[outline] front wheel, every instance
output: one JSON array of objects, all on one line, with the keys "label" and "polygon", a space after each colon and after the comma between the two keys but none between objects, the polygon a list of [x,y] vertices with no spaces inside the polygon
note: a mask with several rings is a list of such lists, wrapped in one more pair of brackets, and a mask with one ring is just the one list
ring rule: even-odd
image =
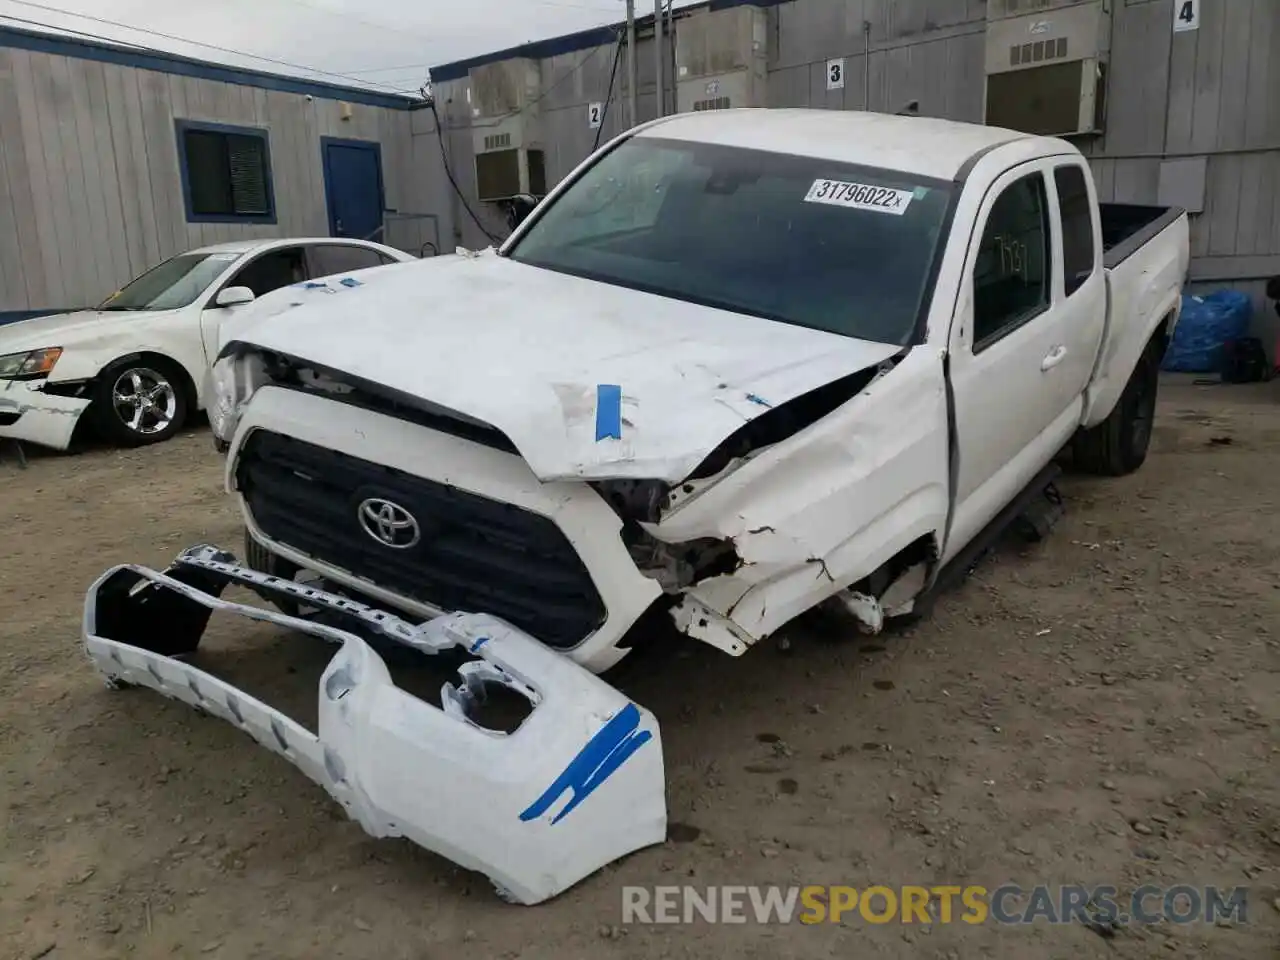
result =
[{"label": "front wheel", "polygon": [[1159,354],[1150,345],[1140,359],[1113,411],[1103,422],[1091,428],[1079,431],[1072,443],[1073,462],[1079,469],[1099,475],[1120,476],[1134,472],[1144,464],[1150,445],[1156,407],[1159,372]]},{"label": "front wheel", "polygon": [[180,371],[172,364],[156,359],[139,359],[112,364],[98,377],[91,408],[98,431],[107,440],[122,446],[135,447],[169,440],[183,425],[187,417],[189,404]]},{"label": "front wheel", "polygon": [[[273,554],[253,538],[246,528],[243,538],[244,561],[250,569],[285,580],[294,580],[301,571],[301,567],[291,561]],[[300,605],[291,599],[272,596],[271,601],[281,612],[289,616],[298,616],[301,611]]]}]

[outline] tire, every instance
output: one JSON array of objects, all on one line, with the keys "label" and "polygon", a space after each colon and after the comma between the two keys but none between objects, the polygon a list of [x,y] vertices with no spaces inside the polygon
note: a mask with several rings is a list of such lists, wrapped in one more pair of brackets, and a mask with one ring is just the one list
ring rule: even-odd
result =
[{"label": "tire", "polygon": [[[272,553],[252,538],[247,528],[243,535],[243,559],[245,564],[253,570],[286,580],[293,580],[300,571],[301,567]],[[272,598],[271,602],[283,613],[289,616],[299,616],[300,606],[296,601]]]},{"label": "tire", "polygon": [[90,407],[93,422],[102,438],[121,447],[138,447],[162,442],[171,438],[186,422],[190,407],[185,375],[175,363],[158,358],[140,358],[114,362],[97,377]]},{"label": "tire", "polygon": [[1156,405],[1159,371],[1159,355],[1153,344],[1144,351],[1112,413],[1101,423],[1094,427],[1080,431],[1073,440],[1072,455],[1074,465],[1082,471],[1105,476],[1122,476],[1136,471],[1144,463],[1149,449]]}]

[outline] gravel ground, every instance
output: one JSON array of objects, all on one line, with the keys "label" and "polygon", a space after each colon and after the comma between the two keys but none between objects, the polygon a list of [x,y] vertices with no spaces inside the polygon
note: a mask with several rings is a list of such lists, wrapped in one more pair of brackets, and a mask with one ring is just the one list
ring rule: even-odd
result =
[{"label": "gravel ground", "polygon": [[[1043,545],[1002,549],[918,626],[873,639],[797,627],[736,661],[692,641],[636,672],[627,690],[662,721],[673,840],[625,859],[538,909],[502,905],[481,879],[400,841],[371,841],[300,774],[229,727],[144,691],[105,691],[76,646],[83,589],[108,565],[129,560],[161,566],[181,547],[204,540],[237,547],[240,532],[206,431],[193,431],[158,449],[35,457],[25,472],[0,450],[0,624],[0,805],[4,813],[0,882],[0,957],[426,958],[430,957],[963,958],[1221,957],[1236,960],[1280,956],[1280,659],[1277,648],[1280,557],[1280,382],[1247,387],[1199,387],[1185,381],[1165,383],[1153,454],[1139,474],[1118,481],[1064,477],[1068,514]],[[835,925],[624,925],[621,886],[667,884],[981,884],[1003,884],[1111,884],[1124,893],[1142,884],[1250,887],[1247,922],[1094,930],[1081,925],[867,924],[854,913]],[[219,623],[202,660],[309,718],[327,651],[300,637]]]}]

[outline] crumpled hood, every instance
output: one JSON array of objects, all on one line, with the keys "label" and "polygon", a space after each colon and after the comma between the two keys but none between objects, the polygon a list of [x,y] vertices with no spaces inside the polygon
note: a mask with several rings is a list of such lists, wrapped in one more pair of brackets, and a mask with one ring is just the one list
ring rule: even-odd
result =
[{"label": "crumpled hood", "polygon": [[[488,253],[440,257],[362,272],[352,277],[270,293],[223,333],[223,343],[242,341],[362,378],[494,426],[508,437],[541,480],[627,478],[680,482],[741,425],[806,392],[889,359],[901,348],[737,314],[528,266]],[[610,384],[621,388],[620,417],[610,414]],[[597,437],[616,428],[621,437]]]},{"label": "crumpled hood", "polygon": [[61,347],[65,350],[80,346],[91,345],[106,337],[110,337],[141,318],[154,319],[175,311],[112,311],[82,310],[69,313],[46,315],[0,326],[0,355],[4,355],[49,347]]}]

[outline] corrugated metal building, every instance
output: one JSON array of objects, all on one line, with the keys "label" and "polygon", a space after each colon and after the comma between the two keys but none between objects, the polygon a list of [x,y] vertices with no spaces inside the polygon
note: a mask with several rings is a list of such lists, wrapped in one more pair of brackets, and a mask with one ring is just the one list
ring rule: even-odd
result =
[{"label": "corrugated metal building", "polygon": [[[1261,297],[1261,279],[1280,273],[1280,58],[1280,0],[888,0],[711,0],[676,12],[662,42],[667,113],[696,106],[789,106],[893,112],[915,99],[922,114],[983,123],[988,116],[1066,124],[1074,139],[1091,158],[1103,200],[1181,204],[1193,211],[1192,279],[1201,284],[1241,286]],[[539,153],[549,187],[587,155],[598,136],[590,105],[607,103],[601,142],[624,128],[629,95],[626,52],[614,74],[622,31],[620,24],[434,68],[433,85],[446,125],[451,166],[474,207],[490,208],[477,202],[475,155],[503,149],[501,135],[512,127]],[[638,23],[637,120],[657,115],[653,15]],[[492,103],[495,67],[518,63],[534,88]],[[472,225],[459,218],[468,245],[483,241]],[[753,71],[763,72],[763,82],[742,82]],[[512,110],[527,122],[514,124]]]},{"label": "corrugated metal building", "polygon": [[409,98],[255,72],[120,46],[0,27],[0,321],[98,303],[125,282],[167,257],[203,244],[253,237],[363,235],[387,224],[379,239],[415,253],[452,235],[452,225],[433,216],[448,213],[447,190],[433,123]]}]

